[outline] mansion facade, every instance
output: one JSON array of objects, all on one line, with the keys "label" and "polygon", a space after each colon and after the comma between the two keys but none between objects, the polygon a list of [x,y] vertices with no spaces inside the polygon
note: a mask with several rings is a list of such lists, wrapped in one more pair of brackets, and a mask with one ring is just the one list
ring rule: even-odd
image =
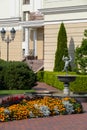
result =
[{"label": "mansion facade", "polygon": [[[6,37],[9,35],[10,38],[10,31],[13,26],[16,31],[16,35],[14,41],[10,42],[9,45],[9,60],[12,61],[22,61],[26,56],[29,60],[32,56],[34,61],[35,60],[43,60],[44,66],[43,64],[44,70],[53,71],[55,58],[55,54],[57,45],[57,37],[61,22],[63,22],[65,26],[67,34],[67,39],[68,43],[67,43],[69,51],[69,53],[72,57],[74,61],[74,51],[76,47],[80,45],[84,36],[84,30],[87,29],[87,0],[38,0],[38,4],[36,0],[10,0],[4,1],[6,0],[1,0],[0,3],[0,31],[1,31],[3,27],[6,31]],[[3,42],[0,35],[0,58],[6,60],[7,58],[7,44],[6,44],[4,40]]]}]

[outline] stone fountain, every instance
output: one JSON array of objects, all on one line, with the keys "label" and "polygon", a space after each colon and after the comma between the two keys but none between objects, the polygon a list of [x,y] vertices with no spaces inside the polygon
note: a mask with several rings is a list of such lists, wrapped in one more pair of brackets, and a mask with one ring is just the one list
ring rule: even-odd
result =
[{"label": "stone fountain", "polygon": [[63,71],[66,71],[66,75],[59,75],[57,76],[59,80],[60,81],[64,83],[64,91],[63,89],[64,95],[69,96],[70,96],[70,91],[69,86],[70,82],[71,82],[75,81],[76,77],[77,76],[69,75],[68,74],[68,68],[70,61],[71,63],[72,58],[71,57],[67,58],[69,57],[64,57],[64,55],[62,59],[65,63],[65,65]]}]

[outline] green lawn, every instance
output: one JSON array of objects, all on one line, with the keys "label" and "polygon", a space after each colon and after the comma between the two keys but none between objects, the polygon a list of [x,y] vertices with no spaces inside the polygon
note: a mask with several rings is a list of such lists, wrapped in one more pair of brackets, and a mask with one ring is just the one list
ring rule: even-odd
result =
[{"label": "green lawn", "polygon": [[6,95],[19,94],[24,94],[26,92],[34,92],[36,90],[0,90],[0,95]]}]

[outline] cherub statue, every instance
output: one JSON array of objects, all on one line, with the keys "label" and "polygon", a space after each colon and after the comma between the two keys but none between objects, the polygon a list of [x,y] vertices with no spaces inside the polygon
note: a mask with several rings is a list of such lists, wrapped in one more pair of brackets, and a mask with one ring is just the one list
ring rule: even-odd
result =
[{"label": "cherub statue", "polygon": [[70,55],[68,59],[68,57],[64,57],[64,55],[62,59],[65,63],[63,71],[67,71],[65,72],[68,73],[68,69],[69,65],[72,60],[72,57]]}]

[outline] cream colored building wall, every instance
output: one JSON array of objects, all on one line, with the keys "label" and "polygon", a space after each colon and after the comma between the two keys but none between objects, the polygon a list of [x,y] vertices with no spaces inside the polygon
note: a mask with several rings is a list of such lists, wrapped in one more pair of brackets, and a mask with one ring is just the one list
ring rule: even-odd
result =
[{"label": "cream colored building wall", "polygon": [[43,50],[44,52],[44,44],[43,46],[44,43],[43,34],[44,36],[43,32],[43,28],[39,29],[38,28],[37,39],[37,51],[38,59],[43,59],[44,58],[43,54],[44,54]]},{"label": "cream colored building wall", "polygon": [[[21,39],[22,35],[22,31],[21,30],[17,30],[16,33],[16,35],[14,41],[13,40],[10,44],[9,42],[9,61],[21,61],[22,59],[22,37]],[[0,58],[6,60],[7,60],[7,43],[6,43],[3,41],[2,40],[0,36]],[[6,34],[8,34],[7,32]]]},{"label": "cream colored building wall", "polygon": [[[21,61],[22,59],[22,31],[20,30],[19,29],[16,33],[15,39],[14,39],[13,43],[8,44],[10,45],[9,52],[9,58],[10,60]],[[12,44],[13,44],[13,45],[12,46]]]},{"label": "cream colored building wall", "polygon": [[[55,54],[57,46],[57,37],[59,30],[60,24],[51,24],[49,25],[45,25],[44,36],[45,34],[44,45],[44,66],[45,70],[52,71],[53,71],[55,58]],[[87,22],[81,22],[75,23],[71,22],[73,23],[64,23],[66,29],[68,40],[67,38],[68,42],[67,45],[68,43],[69,52],[72,54],[70,54],[73,58],[74,54],[74,50],[78,44],[79,45],[80,45],[83,37],[84,37],[84,33],[83,35],[85,29],[87,28]]]},{"label": "cream colored building wall", "polygon": [[43,6],[44,8],[48,8],[61,7],[71,6],[82,5],[87,5],[87,0],[44,0],[43,2]]}]

